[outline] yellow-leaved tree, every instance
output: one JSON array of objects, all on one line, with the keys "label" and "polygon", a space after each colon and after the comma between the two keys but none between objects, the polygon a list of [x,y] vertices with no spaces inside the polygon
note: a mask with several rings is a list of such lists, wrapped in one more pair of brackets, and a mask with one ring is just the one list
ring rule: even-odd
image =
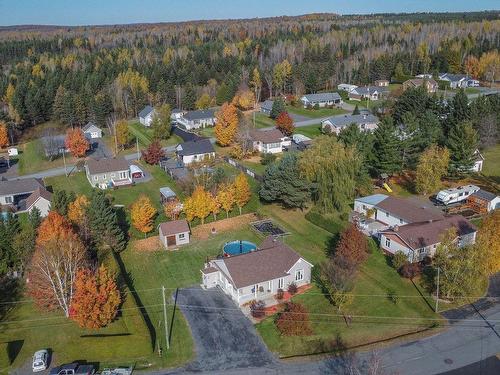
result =
[{"label": "yellow-leaved tree", "polygon": [[242,207],[247,204],[251,197],[251,191],[246,175],[242,172],[234,179],[234,186],[235,202],[239,209],[240,216],[242,212]]},{"label": "yellow-leaved tree", "polygon": [[192,221],[197,216],[200,220],[203,225],[206,217],[212,212],[213,206],[213,199],[212,195],[208,192],[201,186],[197,186],[190,197],[185,200],[184,206],[184,210],[188,221]]},{"label": "yellow-leaved tree", "polygon": [[4,121],[0,120],[0,147],[3,148],[8,146],[9,145],[8,132],[6,123]]},{"label": "yellow-leaved tree", "polygon": [[141,195],[136,202],[133,203],[131,207],[131,215],[132,223],[136,229],[143,233],[146,237],[146,233],[151,232],[154,227],[154,219],[157,214],[157,210],[152,204],[151,200],[145,195]]},{"label": "yellow-leaved tree", "polygon": [[68,211],[67,215],[69,220],[73,223],[78,225],[82,225],[86,217],[86,210],[89,203],[88,198],[84,195],[78,195],[74,201],[69,203],[68,207]]},{"label": "yellow-leaved tree", "polygon": [[476,245],[482,258],[483,267],[490,276],[500,271],[500,210],[496,209],[487,215],[482,222],[480,231],[479,231]]},{"label": "yellow-leaved tree", "polygon": [[222,146],[226,146],[230,145],[233,141],[237,131],[238,127],[238,116],[236,107],[232,104],[226,102],[222,105],[221,109],[217,112],[216,119],[217,121],[215,127],[215,136],[218,144]]},{"label": "yellow-leaved tree", "polygon": [[224,183],[219,185],[216,198],[219,203],[221,207],[226,213],[226,217],[228,217],[229,213],[232,209],[235,203],[235,193],[234,184]]},{"label": "yellow-leaved tree", "polygon": [[115,126],[116,137],[116,141],[117,145],[123,149],[125,148],[129,141],[129,131],[128,124],[126,120],[123,119],[118,121],[117,122]]}]

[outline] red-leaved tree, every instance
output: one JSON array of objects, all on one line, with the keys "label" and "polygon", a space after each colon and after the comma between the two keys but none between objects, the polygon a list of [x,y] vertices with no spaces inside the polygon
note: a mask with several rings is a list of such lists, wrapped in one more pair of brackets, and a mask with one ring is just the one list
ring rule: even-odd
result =
[{"label": "red-leaved tree", "polygon": [[340,239],[335,250],[334,257],[354,267],[358,266],[367,259],[368,253],[368,245],[366,237],[355,226],[351,225],[342,232]]},{"label": "red-leaved tree", "polygon": [[50,211],[45,219],[41,223],[38,229],[38,232],[36,242],[37,245],[41,246],[51,240],[58,240],[61,238],[70,236],[74,234],[72,227],[70,223],[66,218],[55,211]]},{"label": "red-leaved tree", "polygon": [[65,141],[65,146],[69,149],[73,156],[78,157],[84,157],[89,149],[90,145],[83,132],[79,127],[74,129],[69,129],[66,136]]},{"label": "red-leaved tree", "polygon": [[282,335],[293,336],[306,336],[312,334],[312,330],[307,309],[302,304],[291,302],[286,302],[283,312],[279,313],[275,321],[276,326]]},{"label": "red-leaved tree", "polygon": [[290,115],[286,112],[281,112],[276,119],[276,126],[283,134],[287,136],[291,136],[293,134],[295,127],[293,123],[293,120]]},{"label": "red-leaved tree", "polygon": [[142,157],[146,162],[147,163],[151,165],[156,164],[158,164],[161,159],[165,156],[165,153],[161,146],[159,142],[155,140],[150,144],[146,150],[142,151]]},{"label": "red-leaved tree", "polygon": [[113,275],[108,270],[102,264],[96,272],[89,269],[82,269],[77,272],[74,289],[75,289],[70,311],[70,317],[78,323],[80,327],[85,328],[96,329],[104,327],[113,321],[117,314],[121,301],[121,297]]}]

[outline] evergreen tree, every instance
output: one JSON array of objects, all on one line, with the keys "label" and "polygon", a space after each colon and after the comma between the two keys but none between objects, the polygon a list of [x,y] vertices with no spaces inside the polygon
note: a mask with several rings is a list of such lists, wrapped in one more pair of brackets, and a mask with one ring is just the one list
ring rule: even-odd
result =
[{"label": "evergreen tree", "polygon": [[450,151],[450,172],[454,174],[459,174],[467,172],[472,168],[475,162],[475,151],[477,150],[478,144],[477,133],[473,128],[471,123],[467,121],[461,122],[451,128],[447,138],[447,146]]},{"label": "evergreen tree", "polygon": [[274,100],[272,108],[270,113],[270,117],[274,119],[276,119],[281,113],[285,111],[285,104],[282,98],[277,98],[279,99]]},{"label": "evergreen tree", "polygon": [[28,221],[31,227],[35,230],[38,228],[42,220],[41,214],[40,210],[36,207],[35,207],[29,212],[28,217]]},{"label": "evergreen tree", "polygon": [[400,145],[400,141],[397,136],[394,124],[391,118],[384,118],[377,128],[374,132],[373,157],[373,166],[377,174],[385,173],[391,175],[401,170]]},{"label": "evergreen tree", "polygon": [[471,109],[469,106],[467,95],[466,95],[464,90],[460,89],[456,95],[452,99],[449,110],[450,112],[447,118],[444,123],[444,133],[446,137],[455,126],[462,122],[470,120],[471,116]]},{"label": "evergreen tree", "polygon": [[359,109],[358,104],[356,104],[354,109],[352,113],[352,115],[358,115],[360,114],[360,110]]},{"label": "evergreen tree", "polygon": [[269,165],[266,169],[259,193],[261,199],[268,202],[280,202],[286,207],[294,207],[303,208],[310,197],[310,185],[306,180],[301,177],[298,165],[298,156],[294,153],[287,153],[279,162]]},{"label": "evergreen tree", "polygon": [[67,215],[68,206],[75,198],[74,192],[67,193],[65,190],[56,190],[52,197],[51,208],[58,213],[63,216]]},{"label": "evergreen tree", "polygon": [[182,99],[182,106],[183,108],[188,110],[192,110],[195,108],[196,98],[196,93],[193,86],[192,85],[188,85],[185,90],[184,96]]},{"label": "evergreen tree", "polygon": [[98,191],[94,190],[91,197],[87,210],[90,231],[92,239],[97,246],[101,248],[108,248],[114,251],[120,251],[124,249],[126,244],[125,235],[119,225],[116,213],[109,200],[105,195],[103,191]]}]

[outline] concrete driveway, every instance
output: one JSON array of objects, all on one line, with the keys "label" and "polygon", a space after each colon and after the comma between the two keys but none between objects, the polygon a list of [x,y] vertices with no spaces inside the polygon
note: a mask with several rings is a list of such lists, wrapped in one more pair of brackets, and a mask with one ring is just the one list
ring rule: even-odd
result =
[{"label": "concrete driveway", "polygon": [[169,374],[191,372],[220,371],[235,369],[251,369],[267,367],[276,363],[276,359],[267,349],[252,324],[232,301],[219,289],[203,290],[199,287],[178,290],[177,299],[177,305],[183,313],[189,324],[195,344],[196,352],[196,360],[183,368],[169,372]]}]

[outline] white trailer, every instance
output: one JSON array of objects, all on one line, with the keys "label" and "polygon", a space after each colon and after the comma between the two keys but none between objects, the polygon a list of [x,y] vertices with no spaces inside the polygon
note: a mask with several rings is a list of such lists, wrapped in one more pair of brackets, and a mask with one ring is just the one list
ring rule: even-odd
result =
[{"label": "white trailer", "polygon": [[447,205],[464,201],[471,195],[476,192],[480,190],[480,188],[474,185],[466,185],[455,188],[452,188],[440,191],[436,196],[436,200],[445,205]]}]

